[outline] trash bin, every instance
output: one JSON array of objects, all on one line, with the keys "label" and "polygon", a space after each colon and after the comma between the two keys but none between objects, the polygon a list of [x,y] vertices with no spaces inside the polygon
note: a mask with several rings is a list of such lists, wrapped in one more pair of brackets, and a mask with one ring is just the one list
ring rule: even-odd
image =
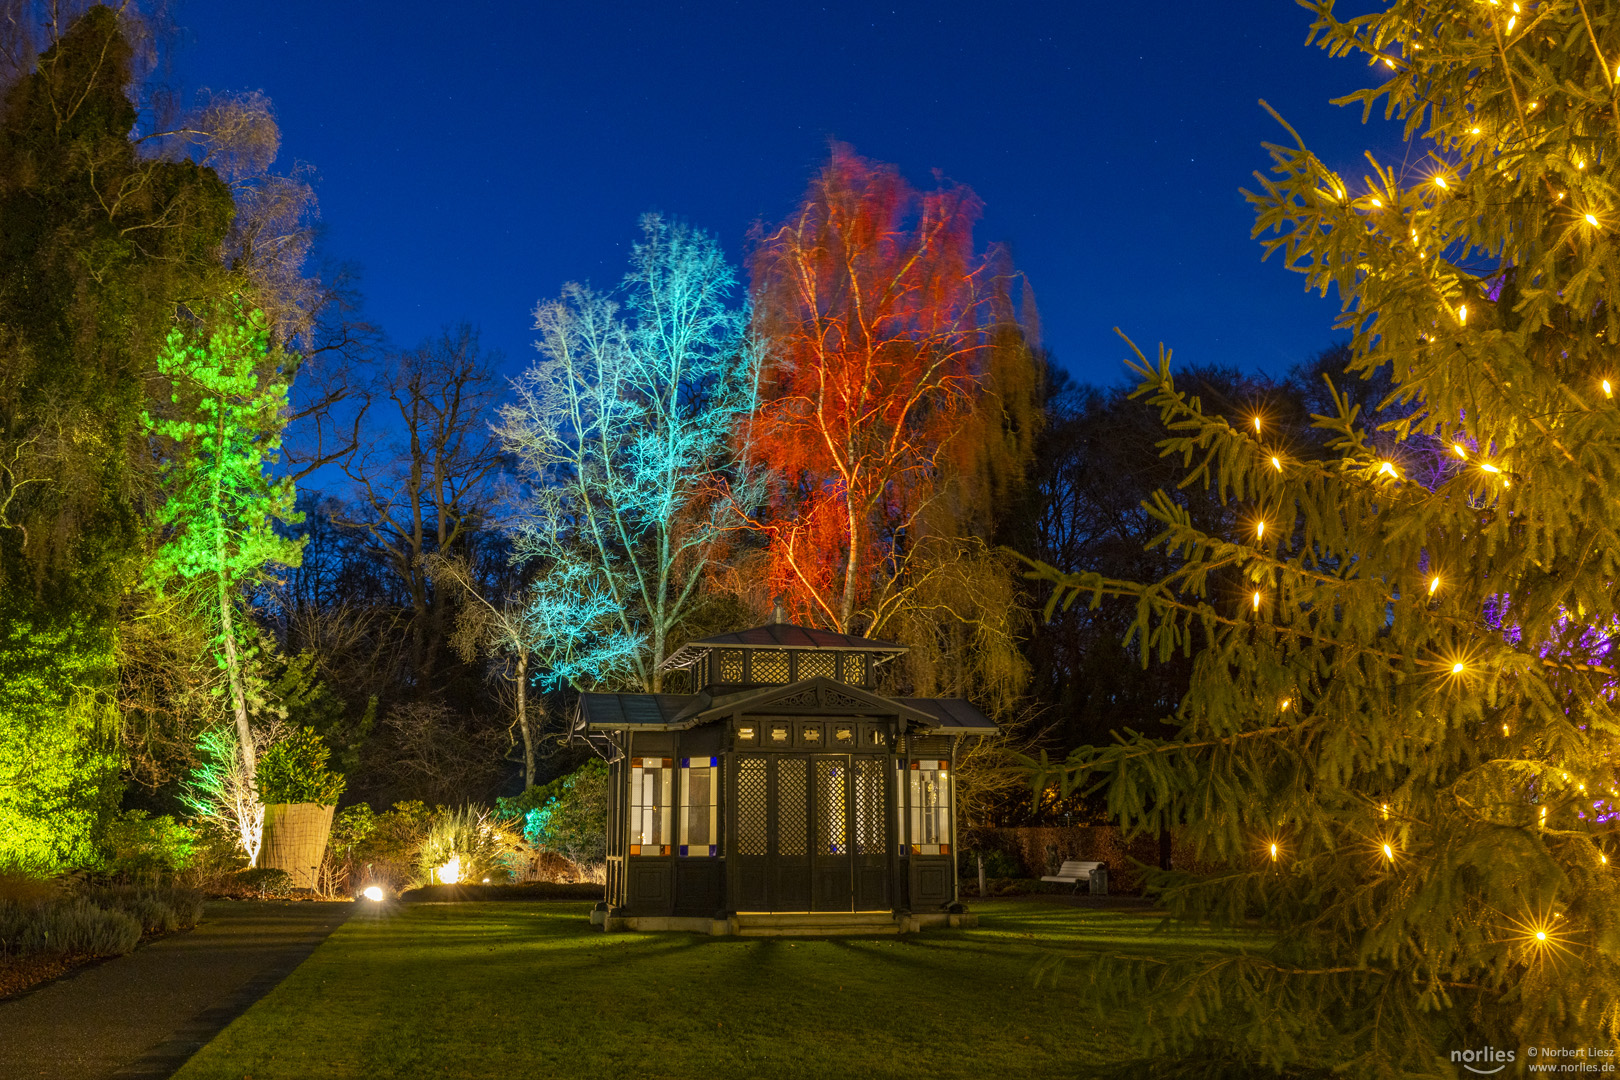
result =
[{"label": "trash bin", "polygon": [[1108,870],[1106,865],[1100,865],[1091,871],[1089,878],[1089,890],[1091,896],[1108,896]]}]

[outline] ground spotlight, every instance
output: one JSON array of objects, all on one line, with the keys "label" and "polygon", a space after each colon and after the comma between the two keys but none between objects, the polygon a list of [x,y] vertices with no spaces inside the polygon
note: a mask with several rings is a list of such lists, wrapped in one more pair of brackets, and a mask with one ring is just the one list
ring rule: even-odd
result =
[{"label": "ground spotlight", "polygon": [[383,889],[375,884],[364,888],[362,895],[367,899],[376,902],[382,902],[385,898],[385,893]]}]

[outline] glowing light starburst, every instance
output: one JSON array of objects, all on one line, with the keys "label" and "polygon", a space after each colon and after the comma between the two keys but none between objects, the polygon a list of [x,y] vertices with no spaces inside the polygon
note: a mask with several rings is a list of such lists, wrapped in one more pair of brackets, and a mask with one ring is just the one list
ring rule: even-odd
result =
[{"label": "glowing light starburst", "polygon": [[1520,947],[1529,963],[1535,963],[1558,959],[1562,955],[1576,957],[1575,950],[1571,946],[1575,938],[1566,928],[1567,924],[1562,914],[1551,910],[1538,910],[1519,918],[1507,917],[1509,932],[1506,939]]}]

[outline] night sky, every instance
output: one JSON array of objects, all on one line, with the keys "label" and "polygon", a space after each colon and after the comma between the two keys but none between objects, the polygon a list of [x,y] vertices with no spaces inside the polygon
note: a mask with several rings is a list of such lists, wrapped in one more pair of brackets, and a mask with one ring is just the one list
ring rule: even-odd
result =
[{"label": "night sky", "polygon": [[1110,384],[1123,378],[1116,324],[1150,351],[1162,339],[1184,363],[1219,363],[1277,374],[1333,342],[1337,299],[1320,300],[1249,238],[1252,214],[1237,190],[1268,162],[1260,143],[1286,136],[1256,102],[1264,96],[1355,186],[1364,148],[1399,149],[1387,126],[1362,127],[1359,112],[1327,103],[1369,80],[1366,63],[1302,47],[1311,16],[1286,0],[1237,3],[743,4],[284,1],[258,4],[189,1],[176,12],[184,29],[175,74],[184,86],[263,91],[274,100],[283,134],[282,167],[301,160],[316,170],[326,256],[360,265],[367,313],[402,348],[454,321],[471,320],[512,371],[533,357],[530,310],[570,279],[615,284],[640,213],[654,208],[713,231],[740,261],[750,223],[785,217],[834,137],[928,185],[933,169],[974,188],[987,205],[976,239],[1005,242],[1037,291],[1047,348],[1079,379]]}]

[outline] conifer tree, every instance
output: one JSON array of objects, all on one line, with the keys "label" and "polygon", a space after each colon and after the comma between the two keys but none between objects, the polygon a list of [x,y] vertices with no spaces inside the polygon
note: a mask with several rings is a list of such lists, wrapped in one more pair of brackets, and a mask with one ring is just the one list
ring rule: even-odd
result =
[{"label": "conifer tree", "polygon": [[[218,743],[235,747],[243,790],[253,791],[259,746],[251,719],[261,695],[256,671],[253,626],[243,613],[244,590],[262,581],[270,565],[297,566],[303,542],[278,533],[277,524],[299,522],[292,479],[273,475],[286,422],[290,359],[270,346],[266,319],[257,311],[238,316],[222,305],[217,324],[205,331],[173,329],[157,361],[158,372],[172,382],[171,408],[166,415],[144,417],[146,426],[167,453],[158,478],[162,500],[152,517],[164,538],[147,571],[155,587],[176,590],[208,616],[234,735]],[[237,822],[240,842],[250,861],[256,860],[263,809],[256,799],[237,797],[231,817]]]},{"label": "conifer tree", "polygon": [[1620,549],[1613,498],[1620,478],[1620,355],[1620,4],[1590,0],[1460,3],[1396,0],[1374,15],[1342,20],[1321,0],[1312,36],[1333,55],[1365,55],[1387,81],[1345,99],[1405,121],[1406,163],[1371,163],[1362,178],[1333,173],[1290,130],[1256,192],[1257,234],[1314,288],[1339,290],[1358,374],[1386,372],[1395,389],[1382,412],[1365,418],[1338,392],[1336,414],[1315,419],[1330,440],[1326,454],[1309,454],[1260,414],[1232,425],[1177,389],[1167,355],[1133,365],[1168,431],[1161,449],[1240,511],[1232,533],[1202,532],[1169,492],[1149,502],[1180,565],[1160,581],[1140,583],[1040,568],[1057,585],[1053,605],[1125,595],[1138,603],[1133,639],[1145,662],[1196,650],[1192,682],[1167,739],[1123,731],[1114,745],[1082,748],[1062,764],[1030,763],[1041,778],[1105,793],[1109,809],[1130,829],[1170,827],[1218,872],[1158,872],[1155,883],[1176,918],[1236,923],[1256,914],[1273,937],[1246,953],[1165,963],[1121,959],[1094,984],[1140,1000],[1142,1037],[1154,1057],[1252,1076],[1255,1063],[1365,1076],[1450,1075],[1487,1045],[1524,1065],[1529,1046],[1604,1047],[1620,1036],[1620,897],[1615,830]]}]

